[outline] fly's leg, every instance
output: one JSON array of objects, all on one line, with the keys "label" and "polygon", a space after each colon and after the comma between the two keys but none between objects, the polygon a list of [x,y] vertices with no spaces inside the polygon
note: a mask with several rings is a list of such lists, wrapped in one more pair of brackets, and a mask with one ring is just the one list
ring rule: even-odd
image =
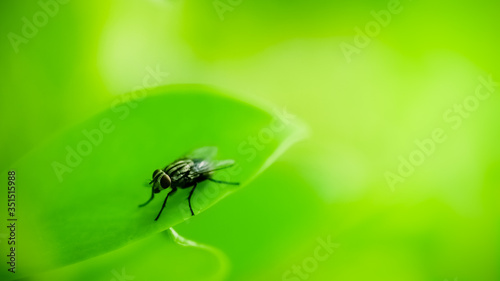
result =
[{"label": "fly's leg", "polygon": [[190,192],[189,197],[188,195],[188,200],[189,206],[192,216],[194,216],[194,213],[192,209],[191,202],[191,198],[194,191],[197,185],[196,182]]},{"label": "fly's leg", "polygon": [[234,185],[239,185],[239,183],[235,182],[231,182],[221,181],[210,178],[207,179],[213,182],[225,184]]},{"label": "fly's leg", "polygon": [[141,207],[142,207],[146,205],[153,200],[154,196],[154,186],[152,186],[152,193],[150,199],[146,202],[138,206]]},{"label": "fly's leg", "polygon": [[154,188],[156,183],[161,175],[162,174],[158,174],[157,176],[152,179],[149,183],[149,184],[153,184],[152,187],[152,193],[150,199],[146,202],[138,206],[141,207],[142,207],[146,205],[153,200],[154,196]]},{"label": "fly's leg", "polygon": [[176,191],[176,189],[172,189],[167,195],[164,201],[161,209],[159,213],[155,219],[155,221],[157,221],[161,214],[166,204],[168,197]]}]

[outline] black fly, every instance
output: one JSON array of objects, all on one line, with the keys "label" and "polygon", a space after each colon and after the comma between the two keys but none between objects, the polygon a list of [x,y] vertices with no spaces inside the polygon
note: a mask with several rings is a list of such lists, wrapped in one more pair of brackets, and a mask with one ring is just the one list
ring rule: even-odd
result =
[{"label": "black fly", "polygon": [[154,194],[168,188],[171,188],[164,201],[161,209],[154,221],[158,220],[166,204],[168,197],[176,192],[177,188],[185,189],[183,188],[193,187],[190,192],[188,197],[189,207],[192,215],[194,216],[190,201],[197,184],[203,181],[208,180],[219,183],[234,185],[239,185],[239,183],[220,181],[211,178],[214,172],[234,165],[234,160],[222,160],[218,161],[213,159],[217,152],[217,147],[202,147],[168,165],[162,170],[158,169],[153,172],[152,179],[149,184],[152,184],[152,193],[150,199],[138,207],[143,207],[153,200]]}]

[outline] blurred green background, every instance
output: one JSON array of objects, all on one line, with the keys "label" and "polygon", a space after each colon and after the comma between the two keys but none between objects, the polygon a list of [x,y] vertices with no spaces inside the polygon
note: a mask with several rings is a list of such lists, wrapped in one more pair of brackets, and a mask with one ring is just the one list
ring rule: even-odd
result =
[{"label": "blurred green background", "polygon": [[[177,246],[160,234],[99,257],[31,278],[29,280],[389,280],[500,280],[500,227],[498,201],[500,197],[499,88],[491,84],[486,86],[480,79],[500,81],[498,1],[272,1],[256,0],[186,1],[176,0],[56,1],[2,1],[0,60],[2,64],[0,117],[2,172],[42,143],[109,108],[113,102],[136,88],[150,69],[160,69],[169,75],[161,84],[198,83],[213,86],[233,94],[235,99],[256,100],[290,112],[307,123],[311,133],[309,138],[295,145],[250,184],[201,214],[175,227],[178,234],[214,248],[206,249]],[[328,239],[339,245],[324,260],[318,260],[315,249]],[[428,142],[436,129],[447,136],[427,154],[417,143]],[[411,175],[400,176],[405,159],[414,166]],[[400,182],[387,181],[387,174],[399,176]],[[116,276],[124,269],[128,278]],[[478,93],[489,96],[480,100]],[[37,186],[18,187],[31,190]]]}]

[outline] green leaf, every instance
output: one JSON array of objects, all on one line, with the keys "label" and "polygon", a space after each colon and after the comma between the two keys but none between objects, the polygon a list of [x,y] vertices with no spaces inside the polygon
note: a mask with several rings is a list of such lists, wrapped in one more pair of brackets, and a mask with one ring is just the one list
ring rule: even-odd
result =
[{"label": "green leaf", "polygon": [[121,97],[126,103],[114,102],[110,109],[62,133],[13,165],[16,175],[16,198],[21,203],[16,206],[18,248],[16,250],[17,263],[21,265],[15,278],[77,262],[117,249],[127,244],[167,229],[191,217],[187,200],[190,189],[179,190],[169,200],[159,220],[154,221],[166,195],[165,191],[157,194],[152,202],[141,208],[137,207],[151,196],[151,188],[146,185],[155,169],[161,168],[192,150],[205,146],[215,146],[219,149],[216,159],[233,159],[237,163],[234,167],[215,173],[215,179],[241,182],[240,186],[235,186],[205,182],[198,186],[192,197],[193,210],[197,216],[219,200],[245,185],[270,164],[293,143],[305,135],[304,126],[284,109],[275,110],[271,113],[251,104],[228,97],[206,87],[194,85],[177,85],[150,90],[147,97],[132,94]]},{"label": "green leaf", "polygon": [[31,276],[29,280],[45,281],[66,280],[78,281],[143,280],[175,280],[179,281],[186,280],[213,281],[226,280],[229,273],[232,269],[230,261],[224,252],[214,247],[196,242],[181,236],[172,228],[114,251],[74,264],[58,269]]}]

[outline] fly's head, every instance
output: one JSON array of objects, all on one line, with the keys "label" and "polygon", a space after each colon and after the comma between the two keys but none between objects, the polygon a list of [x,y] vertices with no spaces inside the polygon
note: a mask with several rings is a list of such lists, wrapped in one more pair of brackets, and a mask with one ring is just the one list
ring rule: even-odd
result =
[{"label": "fly's head", "polygon": [[153,178],[150,183],[151,185],[152,182],[153,186],[154,193],[158,193],[162,190],[166,189],[171,186],[171,180],[167,173],[166,173],[162,170],[158,169],[153,172]]}]

